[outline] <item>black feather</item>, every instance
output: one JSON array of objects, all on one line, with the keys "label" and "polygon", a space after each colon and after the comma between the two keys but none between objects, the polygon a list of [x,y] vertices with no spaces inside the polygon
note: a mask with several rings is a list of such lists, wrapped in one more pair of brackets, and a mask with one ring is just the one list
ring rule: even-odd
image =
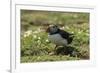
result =
[{"label": "black feather", "polygon": [[59,33],[62,37],[68,41],[68,45],[69,44],[72,42],[73,38],[73,34],[70,33],[63,30],[60,30],[59,28]]}]

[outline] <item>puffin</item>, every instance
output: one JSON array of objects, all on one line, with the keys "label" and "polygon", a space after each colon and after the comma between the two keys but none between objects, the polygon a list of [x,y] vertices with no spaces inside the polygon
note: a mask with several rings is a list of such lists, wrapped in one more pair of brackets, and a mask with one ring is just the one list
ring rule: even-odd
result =
[{"label": "puffin", "polygon": [[73,37],[74,34],[73,34],[61,29],[56,25],[52,25],[48,27],[46,31],[48,34],[48,40],[56,45],[55,49],[56,48],[59,46],[62,46],[67,47],[67,45],[71,44],[73,40],[74,35]]}]

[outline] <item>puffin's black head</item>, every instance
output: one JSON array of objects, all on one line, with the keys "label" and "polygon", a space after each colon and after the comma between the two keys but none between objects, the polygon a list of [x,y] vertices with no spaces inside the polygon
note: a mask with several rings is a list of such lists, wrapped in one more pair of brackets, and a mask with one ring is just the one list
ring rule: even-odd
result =
[{"label": "puffin's black head", "polygon": [[56,25],[51,25],[47,28],[46,32],[51,33],[49,34],[54,34],[58,32],[59,30],[58,26]]}]

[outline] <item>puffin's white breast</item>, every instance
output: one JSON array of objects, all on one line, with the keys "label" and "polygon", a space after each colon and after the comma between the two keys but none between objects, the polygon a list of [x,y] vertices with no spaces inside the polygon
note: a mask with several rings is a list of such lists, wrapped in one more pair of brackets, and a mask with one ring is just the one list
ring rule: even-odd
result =
[{"label": "puffin's white breast", "polygon": [[61,45],[66,46],[67,44],[67,40],[63,38],[62,38],[60,34],[51,34],[53,35],[49,35],[48,37],[50,41],[57,45]]}]

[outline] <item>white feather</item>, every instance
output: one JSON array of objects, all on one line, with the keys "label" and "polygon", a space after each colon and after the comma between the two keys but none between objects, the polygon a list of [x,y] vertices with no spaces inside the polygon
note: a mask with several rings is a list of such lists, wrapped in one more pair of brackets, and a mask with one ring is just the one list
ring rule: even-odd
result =
[{"label": "white feather", "polygon": [[49,35],[48,37],[50,41],[57,45],[61,45],[66,46],[67,44],[67,40],[63,38],[62,38],[60,34],[51,34],[53,35]]}]

